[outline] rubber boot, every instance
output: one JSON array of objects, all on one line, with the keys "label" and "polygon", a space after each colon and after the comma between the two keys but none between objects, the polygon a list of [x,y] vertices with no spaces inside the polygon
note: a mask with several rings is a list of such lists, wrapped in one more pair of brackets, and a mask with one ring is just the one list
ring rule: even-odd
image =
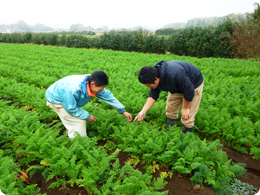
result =
[{"label": "rubber boot", "polygon": [[184,133],[188,132],[192,132],[193,130],[193,126],[192,128],[188,128],[184,125],[182,125],[182,132]]},{"label": "rubber boot", "polygon": [[166,120],[166,125],[167,125],[166,129],[168,132],[169,127],[176,125],[177,125],[178,121],[178,119],[171,119],[167,117]]}]

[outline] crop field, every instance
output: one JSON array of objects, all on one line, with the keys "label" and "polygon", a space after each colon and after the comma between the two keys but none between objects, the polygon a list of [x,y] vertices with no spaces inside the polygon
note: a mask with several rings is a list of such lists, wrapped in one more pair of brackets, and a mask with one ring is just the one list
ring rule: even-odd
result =
[{"label": "crop field", "polygon": [[[260,186],[260,61],[216,58],[199,58],[180,56],[170,54],[164,55],[148,54],[97,49],[81,49],[35,45],[7,44],[0,43],[0,189],[5,194],[100,194],[104,195],[117,194],[180,194],[214,194],[221,195],[237,194],[243,190],[250,194],[256,193]],[[95,97],[87,104],[83,108],[96,117],[97,121],[93,123],[87,123],[88,139],[79,137],[73,140],[68,138],[66,130],[57,115],[46,104],[45,93],[47,88],[59,79],[69,75],[84,74],[89,74],[96,70],[103,70],[109,75],[109,85],[105,88],[110,90],[119,101],[125,105],[127,111],[134,117],[139,113],[147,99],[149,89],[139,82],[137,77],[139,69],[146,65],[153,66],[156,62],[161,61],[179,60],[190,62],[200,69],[204,78],[204,87],[201,105],[195,120],[194,132],[182,135],[180,119],[177,127],[172,127],[166,132],[166,120],[165,109],[167,96],[167,92],[161,92],[159,99],[147,113],[144,121],[127,123],[126,118],[118,114],[116,110]],[[244,187],[239,189],[235,187],[243,176],[248,176],[248,180],[241,180]],[[231,152],[241,156],[235,160],[228,156]],[[19,177],[22,173],[26,173],[30,178]],[[181,184],[188,184],[187,188],[181,188]]]}]

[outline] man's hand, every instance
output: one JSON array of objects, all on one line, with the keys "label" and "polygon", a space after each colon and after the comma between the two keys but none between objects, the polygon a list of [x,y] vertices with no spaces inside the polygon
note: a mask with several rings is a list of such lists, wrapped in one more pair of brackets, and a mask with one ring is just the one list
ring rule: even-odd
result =
[{"label": "man's hand", "polygon": [[138,115],[135,117],[134,121],[139,120],[137,121],[142,121],[146,114],[144,111],[140,111]]},{"label": "man's hand", "polygon": [[90,122],[95,122],[96,121],[96,117],[95,117],[92,115],[91,115],[89,120],[87,121]]},{"label": "man's hand", "polygon": [[190,115],[190,109],[187,109],[183,108],[181,112],[182,118],[186,120],[189,119]]},{"label": "man's hand", "polygon": [[127,122],[131,122],[132,120],[132,115],[130,113],[126,112],[124,112],[123,115],[127,118]]}]

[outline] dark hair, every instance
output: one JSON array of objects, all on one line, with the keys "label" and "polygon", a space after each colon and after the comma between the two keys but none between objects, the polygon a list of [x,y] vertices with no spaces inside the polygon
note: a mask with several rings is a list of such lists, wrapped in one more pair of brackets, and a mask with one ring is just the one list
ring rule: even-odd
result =
[{"label": "dark hair", "polygon": [[153,67],[149,66],[145,66],[141,68],[138,74],[138,78],[141,83],[146,84],[150,84],[154,83],[154,82],[156,79],[157,78],[155,77],[160,78],[160,76],[158,68]]},{"label": "dark hair", "polygon": [[103,71],[95,71],[89,76],[88,77],[87,81],[89,81],[89,83],[93,82],[97,85],[95,86],[104,86],[109,84],[107,83],[109,83],[107,74]]}]

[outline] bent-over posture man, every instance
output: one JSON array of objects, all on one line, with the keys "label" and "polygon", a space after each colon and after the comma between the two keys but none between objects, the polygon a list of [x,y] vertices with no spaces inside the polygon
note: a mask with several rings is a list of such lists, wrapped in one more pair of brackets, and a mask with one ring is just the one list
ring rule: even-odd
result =
[{"label": "bent-over posture man", "polygon": [[108,85],[108,77],[104,71],[95,71],[90,75],[74,75],[68,76],[59,80],[50,86],[47,90],[45,95],[47,99],[47,104],[53,111],[57,113],[62,122],[68,131],[68,136],[73,139],[75,136],[74,132],[77,132],[83,137],[87,136],[86,129],[86,121],[91,122],[95,122],[96,118],[85,110],[80,107],[82,107],[89,102],[91,98],[96,97],[109,104],[114,108],[121,114],[122,114],[126,117],[128,122],[132,121],[132,116],[126,111],[124,106],[115,98],[111,92],[105,89],[106,85]]},{"label": "bent-over posture man", "polygon": [[182,132],[186,133],[187,131],[192,132],[194,124],[196,114],[199,108],[200,103],[203,89],[203,77],[200,70],[196,67],[188,62],[180,61],[160,61],[153,67],[149,66],[145,66],[139,71],[138,78],[141,83],[150,88],[150,92],[147,100],[143,108],[136,117],[134,121],[138,120],[141,121],[145,117],[146,113],[152,106],[158,98],[161,90],[170,92],[167,98],[166,114],[167,118],[166,120],[167,126],[167,130],[169,126],[177,125],[178,120],[178,112],[182,105],[183,107],[181,111]]}]

